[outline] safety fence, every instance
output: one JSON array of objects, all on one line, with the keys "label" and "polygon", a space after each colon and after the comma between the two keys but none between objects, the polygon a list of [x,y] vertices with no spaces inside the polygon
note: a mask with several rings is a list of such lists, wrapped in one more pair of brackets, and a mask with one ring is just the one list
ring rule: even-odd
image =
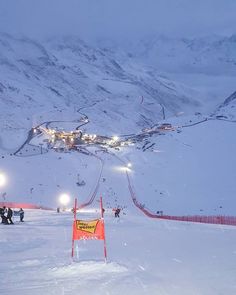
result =
[{"label": "safety fence", "polygon": [[11,208],[16,208],[31,209],[35,209],[50,210],[54,210],[51,208],[39,205],[32,204],[28,203],[24,203],[8,202],[0,202],[0,207],[4,207],[3,206]]},{"label": "safety fence", "polygon": [[212,216],[194,215],[192,216],[179,216],[163,215],[159,216],[154,214],[151,214],[145,210],[146,212],[143,211],[141,207],[140,209],[148,216],[153,218],[166,219],[164,220],[182,221],[192,222],[205,223],[214,224],[231,225],[236,226],[236,217],[234,216],[226,216],[222,215]]},{"label": "safety fence", "polygon": [[203,223],[216,224],[229,225],[236,226],[236,216],[225,216],[221,215],[215,216],[204,216],[200,215],[186,216],[178,216],[164,215],[156,214],[151,212],[140,203],[139,203],[133,190],[131,184],[129,176],[127,172],[126,173],[126,174],[128,182],[128,186],[130,193],[132,199],[135,206],[141,210],[145,215],[151,218],[161,219],[166,220],[181,221],[192,222]]}]

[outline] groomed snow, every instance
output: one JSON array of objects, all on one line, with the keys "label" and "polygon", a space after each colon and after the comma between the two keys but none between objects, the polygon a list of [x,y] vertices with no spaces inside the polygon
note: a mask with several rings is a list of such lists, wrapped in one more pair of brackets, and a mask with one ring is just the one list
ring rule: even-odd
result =
[{"label": "groomed snow", "polygon": [[[26,210],[25,223],[20,224],[17,217],[15,217],[15,225],[1,225],[1,235],[0,239],[1,255],[0,275],[2,295],[11,295],[16,293],[20,295],[63,294],[97,294],[118,294],[141,295],[145,294],[162,295],[176,294],[175,295],[235,294],[236,290],[235,278],[236,242],[235,227],[151,220],[141,215],[122,214],[119,221],[109,213],[105,213],[105,221],[108,256],[108,264],[103,263],[103,243],[99,241],[79,242],[79,260],[76,253],[75,262],[71,261],[71,239],[73,214],[69,212],[61,213],[31,210]],[[77,218],[95,218],[99,213],[79,213]]]}]

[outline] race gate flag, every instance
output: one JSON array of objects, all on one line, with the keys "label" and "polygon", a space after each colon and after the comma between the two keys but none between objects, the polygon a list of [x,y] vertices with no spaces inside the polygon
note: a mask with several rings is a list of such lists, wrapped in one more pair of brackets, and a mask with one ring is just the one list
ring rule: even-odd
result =
[{"label": "race gate flag", "polygon": [[71,253],[72,259],[74,256],[74,249],[75,241],[78,240],[103,240],[104,242],[104,251],[105,263],[107,260],[106,242],[105,235],[105,229],[104,220],[103,216],[104,212],[102,201],[102,197],[100,197],[101,216],[102,217],[97,219],[91,220],[79,220],[76,218],[77,208],[77,199],[75,199],[74,212],[74,218],[72,232],[72,255]]},{"label": "race gate flag", "polygon": [[76,220],[74,221],[73,230],[73,239],[76,240],[87,240],[91,239],[100,240],[104,240],[104,221],[101,219],[98,219],[94,220],[87,221],[83,220]]}]

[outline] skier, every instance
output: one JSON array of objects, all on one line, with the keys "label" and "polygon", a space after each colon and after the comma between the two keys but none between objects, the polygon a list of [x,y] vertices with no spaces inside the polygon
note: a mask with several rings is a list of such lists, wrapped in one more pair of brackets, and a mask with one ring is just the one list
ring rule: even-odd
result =
[{"label": "skier", "polygon": [[121,217],[119,216],[120,212],[120,209],[118,207],[115,211],[115,217],[119,217],[117,218]]},{"label": "skier", "polygon": [[12,220],[13,212],[11,208],[9,207],[8,206],[7,215],[7,223],[10,224],[8,223],[13,224],[14,224]]},{"label": "skier", "polygon": [[21,207],[19,211],[20,218],[20,222],[24,222],[24,219],[23,221],[24,217],[24,211]]}]

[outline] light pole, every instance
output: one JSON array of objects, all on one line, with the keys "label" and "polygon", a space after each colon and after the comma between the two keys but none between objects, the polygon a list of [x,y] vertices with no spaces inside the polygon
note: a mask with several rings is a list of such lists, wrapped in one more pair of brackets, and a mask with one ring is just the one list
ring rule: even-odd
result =
[{"label": "light pole", "polygon": [[40,145],[40,153],[43,154],[43,144],[42,143],[38,144]]}]

